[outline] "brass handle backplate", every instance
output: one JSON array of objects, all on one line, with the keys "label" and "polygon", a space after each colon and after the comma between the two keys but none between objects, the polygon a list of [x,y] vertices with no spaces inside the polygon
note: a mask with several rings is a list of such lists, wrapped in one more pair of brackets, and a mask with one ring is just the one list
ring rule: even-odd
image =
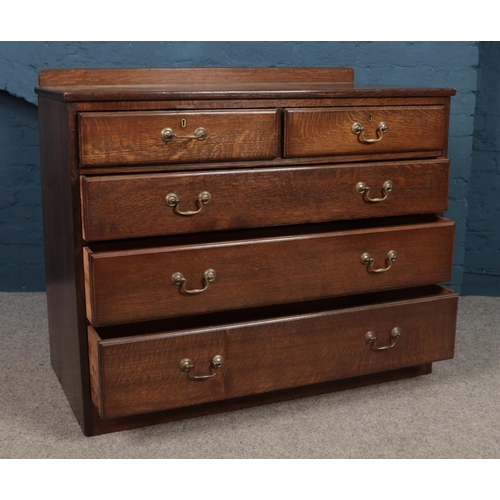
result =
[{"label": "brass handle backplate", "polygon": [[378,142],[382,140],[383,136],[388,130],[388,124],[382,120],[378,125],[376,132],[377,138],[373,139],[368,139],[364,137],[365,128],[362,126],[360,122],[354,122],[352,125],[351,130],[353,134],[358,135],[360,141],[369,144]]},{"label": "brass handle backplate", "polygon": [[200,289],[189,290],[185,289],[186,279],[181,272],[177,272],[173,273],[171,279],[173,284],[180,287],[180,292],[187,294],[192,295],[201,293],[207,290],[210,282],[213,282],[216,278],[216,273],[214,269],[209,269],[204,272],[204,276],[203,280],[205,284],[204,283],[204,288]]},{"label": "brass handle backplate", "polygon": [[365,341],[371,345],[371,349],[375,351],[379,351],[386,350],[391,348],[395,345],[397,340],[401,337],[401,327],[396,327],[392,329],[390,337],[390,344],[386,346],[378,347],[376,346],[377,338],[374,332],[370,331],[365,334]]},{"label": "brass handle backplate", "polygon": [[211,201],[211,194],[206,191],[202,191],[198,196],[197,203],[198,209],[193,211],[183,211],[179,210],[180,198],[174,193],[170,193],[166,196],[165,200],[167,205],[174,208],[174,212],[179,215],[184,216],[190,216],[194,215],[198,213],[202,210],[203,206],[207,204]]},{"label": "brass handle backplate", "polygon": [[[203,380],[211,378],[215,376],[217,372],[212,373],[208,375],[193,375],[192,372],[194,369],[194,365],[193,361],[189,358],[185,358],[180,361],[179,367],[181,371],[188,373],[188,377],[195,380]],[[217,370],[223,366],[225,362],[224,358],[220,355],[215,355],[211,362],[211,368]]]},{"label": "brass handle backplate", "polygon": [[205,139],[208,135],[206,129],[202,127],[196,129],[193,135],[179,135],[174,132],[173,129],[167,127],[161,131],[161,135],[162,139],[166,142],[171,142],[174,138],[181,139],[193,139],[201,141]]},{"label": "brass handle backplate", "polygon": [[374,264],[374,260],[369,253],[366,252],[361,255],[361,264],[368,266],[369,271],[373,273],[380,273],[388,271],[391,267],[393,262],[395,262],[397,258],[397,252],[393,250],[390,250],[387,255],[386,260],[386,268],[374,269],[373,264]]},{"label": "brass handle backplate", "polygon": [[387,199],[389,193],[393,188],[393,181],[388,180],[383,183],[382,188],[382,198],[369,198],[370,188],[363,182],[358,182],[356,186],[356,191],[361,194],[363,194],[363,199],[367,202],[374,203],[378,203],[383,201]]}]

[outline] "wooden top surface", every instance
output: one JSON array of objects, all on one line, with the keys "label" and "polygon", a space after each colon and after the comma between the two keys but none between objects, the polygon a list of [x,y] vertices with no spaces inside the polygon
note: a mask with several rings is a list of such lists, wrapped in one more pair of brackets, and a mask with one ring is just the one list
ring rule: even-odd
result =
[{"label": "wooden top surface", "polygon": [[355,85],[353,69],[347,68],[145,68],[143,69],[91,69],[45,70],[39,74],[39,86],[35,90],[41,96],[64,101],[118,101],[213,99],[248,99],[360,97],[431,97],[455,95],[455,89],[391,87]]}]

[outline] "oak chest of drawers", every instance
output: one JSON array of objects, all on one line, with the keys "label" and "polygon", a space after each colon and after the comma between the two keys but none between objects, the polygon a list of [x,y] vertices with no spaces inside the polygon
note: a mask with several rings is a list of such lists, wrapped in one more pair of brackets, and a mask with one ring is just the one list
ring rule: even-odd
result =
[{"label": "oak chest of drawers", "polygon": [[90,435],[430,373],[432,362],[453,358],[458,294],[437,284],[451,280],[454,223],[441,217],[447,207],[449,172],[447,153],[449,110],[453,89],[418,89],[365,88],[354,85],[352,69],[275,68],[227,69],[51,70],[41,72],[38,86],[49,328],[52,364],[84,433]]}]

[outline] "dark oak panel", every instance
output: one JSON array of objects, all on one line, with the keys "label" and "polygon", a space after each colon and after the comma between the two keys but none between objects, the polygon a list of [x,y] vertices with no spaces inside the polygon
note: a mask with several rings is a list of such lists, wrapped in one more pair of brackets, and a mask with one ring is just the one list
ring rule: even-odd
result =
[{"label": "dark oak panel", "polygon": [[[333,155],[397,153],[444,149],[445,129],[445,115],[443,106],[402,107],[368,107],[346,108],[296,109],[285,110],[285,157],[293,157]],[[356,121],[365,128],[364,137],[369,140],[381,138],[377,131],[379,123],[384,122],[388,124],[388,130],[377,143],[364,143],[360,137],[352,132],[352,126]]]},{"label": "dark oak panel", "polygon": [[78,209],[79,199],[74,197],[74,189],[75,181],[78,190],[78,179],[73,178],[71,165],[72,141],[70,122],[70,111],[64,103],[40,98],[39,105],[41,172],[41,181],[42,187],[46,283],[51,362],[78,421],[84,426],[90,404],[85,402],[85,392],[88,388],[88,380],[81,374],[86,372],[86,365],[82,358],[81,344],[84,344],[83,354],[86,359],[86,337],[80,338],[79,331],[82,320],[86,320],[80,301],[84,293],[79,286],[79,273],[82,267],[81,252],[78,259],[79,227],[80,214]]},{"label": "dark oak panel", "polygon": [[91,397],[93,404],[97,407],[101,407],[101,398],[102,388],[100,383],[102,379],[101,368],[98,361],[99,359],[99,341],[100,339],[97,333],[92,329],[88,329],[88,346],[89,368],[91,391]]},{"label": "dark oak panel", "polygon": [[[220,242],[145,249],[95,252],[85,249],[87,316],[93,325],[101,325],[141,321],[192,314],[298,301],[444,282],[451,278],[454,226],[453,222],[439,219],[435,222],[405,226],[381,227],[249,240]],[[180,272],[186,276],[186,289],[199,289],[203,284],[204,271],[214,269],[218,275],[205,292],[197,295],[185,295],[172,282],[172,274]],[[390,249],[398,252],[397,260],[389,271],[378,274],[370,273],[360,260],[362,253],[369,252],[375,260],[375,269],[387,266],[385,260]]]},{"label": "dark oak panel", "polygon": [[146,426],[172,422],[184,419],[194,418],[231,411],[307,397],[311,397],[334,392],[354,389],[381,383],[385,383],[430,374],[432,370],[432,363],[378,373],[306,386],[243,397],[163,411],[104,420],[100,418],[97,409],[93,407],[93,429],[94,435],[98,435]]},{"label": "dark oak panel", "polygon": [[104,101],[109,102],[179,100],[204,100],[277,99],[285,97],[292,99],[321,99],[342,98],[439,97],[454,95],[455,89],[419,88],[384,88],[356,86],[350,83],[304,83],[293,82],[274,84],[243,83],[233,84],[164,84],[89,86],[83,85],[37,88],[36,92],[42,96],[65,101],[95,102]]},{"label": "dark oak panel", "polygon": [[[93,383],[100,392],[100,414],[104,419],[143,413],[266,392],[423,364],[453,357],[457,306],[458,294],[450,293],[441,295],[310,314],[277,318],[241,324],[223,325],[215,328],[104,340],[100,340],[93,328],[89,326],[89,342],[98,345],[98,358],[92,362],[100,365],[101,380]],[[210,361],[217,354],[224,356],[225,363],[211,379],[194,381],[179,369],[179,362],[185,358],[193,359],[195,375],[211,374]],[[387,344],[390,331],[398,325],[402,333],[393,348],[383,351],[373,351],[364,338],[367,331],[375,331],[382,345]]]},{"label": "dark oak panel", "polygon": [[159,342],[145,342],[137,349],[138,345],[128,339],[118,346],[109,345],[109,341],[101,341],[93,328],[89,326],[89,342],[97,340],[97,344],[94,348],[94,358],[91,363],[99,365],[101,379],[92,382],[99,394],[97,400],[102,418],[109,418],[195,404],[203,402],[224,399],[224,389],[223,378],[218,377],[188,385],[189,380],[186,373],[180,371],[178,362],[187,357],[186,352],[195,352],[201,375],[208,373],[211,359],[217,354],[227,357],[224,340],[219,331],[207,332],[203,335],[174,336]]},{"label": "dark oak panel", "polygon": [[[84,238],[88,241],[108,240],[243,228],[321,222],[333,220],[391,216],[410,214],[444,212],[447,207],[447,189],[449,178],[449,160],[379,163],[352,165],[217,171],[210,172],[81,177]],[[198,210],[198,195],[205,190],[211,194],[211,199],[198,214],[191,216],[178,215],[165,201],[167,194],[174,193],[180,198],[179,211]],[[363,182],[370,187],[370,198],[380,198],[383,184],[390,179],[394,186],[384,202],[372,203],[356,190],[357,182]]]},{"label": "dark oak panel", "polygon": [[413,97],[383,97],[361,98],[354,97],[312,98],[295,99],[282,97],[277,97],[273,99],[236,99],[198,100],[124,101],[119,102],[113,101],[109,102],[103,101],[84,101],[75,103],[77,111],[124,111],[171,110],[180,109],[185,110],[192,109],[196,110],[203,109],[250,109],[257,108],[261,109],[299,107],[325,107],[384,106],[444,105],[446,97]]},{"label": "dark oak panel", "polygon": [[213,100],[226,99],[237,99],[294,98],[298,99],[309,98],[352,97],[357,98],[414,97],[442,97],[456,94],[454,89],[423,88],[385,88],[373,86],[355,86],[353,70],[348,68],[155,68],[142,69],[94,69],[46,70],[39,74],[40,87],[36,87],[37,94],[55,99],[71,101],[133,101],[187,99]]},{"label": "dark oak panel", "polygon": [[229,85],[233,83],[252,83],[256,84],[300,82],[302,84],[316,82],[354,82],[354,71],[350,68],[168,68],[98,69],[93,68],[89,69],[51,69],[42,71],[39,75],[39,87],[72,86],[76,85],[91,86],[106,86],[161,84],[191,85],[196,84]]},{"label": "dark oak panel", "polygon": [[219,169],[241,169],[270,167],[277,168],[316,165],[330,165],[346,163],[372,162],[414,160],[417,156],[420,160],[431,159],[441,159],[441,151],[421,151],[417,155],[413,152],[407,153],[374,154],[312,157],[282,159],[284,158],[277,158],[270,160],[242,161],[199,163],[193,163],[149,165],[121,165],[102,167],[80,167],[80,175],[113,175],[123,173],[127,174],[138,173],[148,173],[190,171],[205,171]]},{"label": "dark oak panel", "polygon": [[[82,166],[93,166],[141,164],[176,163],[199,161],[218,161],[272,159],[278,155],[278,118],[276,110],[236,110],[232,111],[159,112],[79,113],[80,161]],[[199,127],[206,129],[206,136],[203,140],[179,138],[181,136],[192,136]],[[178,136],[168,142],[163,141],[161,131],[168,127]],[[182,128],[182,120],[186,120],[186,127]]]}]

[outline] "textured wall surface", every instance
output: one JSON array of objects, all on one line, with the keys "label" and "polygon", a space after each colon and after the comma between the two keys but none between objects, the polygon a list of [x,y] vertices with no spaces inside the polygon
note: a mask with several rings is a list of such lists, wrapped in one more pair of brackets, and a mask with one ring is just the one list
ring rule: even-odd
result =
[{"label": "textured wall surface", "polygon": [[39,161],[39,145],[37,107],[12,96],[6,92],[0,90],[0,291],[43,290],[45,286],[40,178]]},{"label": "textured wall surface", "polygon": [[[42,261],[40,203],[37,154],[32,154],[36,133],[32,133],[35,107],[24,102],[37,103],[33,91],[39,70],[50,68],[91,67],[206,67],[222,66],[239,67],[266,66],[347,66],[355,69],[355,82],[399,86],[455,87],[458,93],[452,102],[449,155],[452,163],[452,175],[448,216],[457,221],[453,285],[459,291],[463,276],[467,211],[467,194],[471,165],[474,109],[477,78],[478,44],[474,42],[212,42],[102,42],[2,42],[0,46],[0,90],[5,90],[0,101],[0,127],[6,127],[10,120],[17,128],[31,131],[13,136],[7,148],[0,147],[0,189],[5,190],[0,209],[0,239],[5,256],[0,267],[0,289],[31,290],[43,290],[38,263]],[[10,185],[13,167],[21,161],[26,172],[30,172],[31,178],[24,177]],[[9,235],[18,227],[19,239]],[[12,224],[11,233],[3,232]],[[7,216],[2,215],[4,210],[8,210]],[[11,219],[9,214],[17,214]]]},{"label": "textured wall surface", "polygon": [[478,91],[476,105],[474,146],[469,193],[469,213],[467,225],[466,252],[464,284],[464,293],[471,294],[500,295],[500,94],[500,42],[481,42],[478,75]]}]

